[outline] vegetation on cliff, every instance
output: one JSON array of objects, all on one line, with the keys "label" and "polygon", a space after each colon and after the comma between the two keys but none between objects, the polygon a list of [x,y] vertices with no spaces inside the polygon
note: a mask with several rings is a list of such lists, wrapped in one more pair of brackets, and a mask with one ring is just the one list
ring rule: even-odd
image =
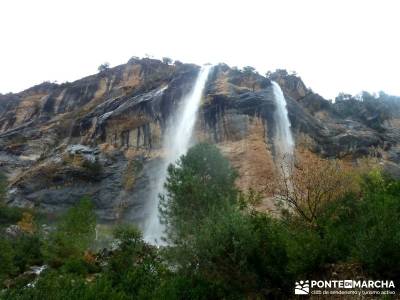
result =
[{"label": "vegetation on cliff", "polygon": [[[234,183],[237,175],[215,146],[200,143],[168,169],[167,194],[163,196],[160,207],[169,246],[159,248],[146,244],[142,239],[140,231],[129,225],[118,226],[114,231],[114,241],[107,249],[95,250],[95,219],[89,198],[83,199],[51,228],[43,227],[43,221],[37,213],[1,207],[0,268],[1,291],[0,298],[5,299],[256,299],[287,297],[292,295],[294,281],[299,279],[329,276],[330,266],[349,266],[358,272],[358,276],[372,278],[399,279],[400,269],[400,226],[398,220],[400,216],[400,182],[386,176],[377,169],[355,174],[352,178],[351,187],[330,194],[320,186],[321,180],[330,181],[324,186],[333,187],[344,178],[349,179],[348,170],[341,169],[334,161],[322,160],[313,165],[314,171],[296,166],[303,177],[297,179],[299,184],[303,183],[314,197],[312,202],[299,202],[293,207],[293,197],[280,197],[286,209],[279,219],[254,209],[251,204],[257,196],[238,191]],[[47,265],[46,269],[36,278],[27,271],[34,265]],[[19,221],[18,232],[10,233],[9,226]],[[304,210],[304,205],[313,204],[318,208],[312,211]],[[326,196],[317,197],[319,191]],[[326,175],[320,179],[320,171]]]},{"label": "vegetation on cliff", "polygon": [[[20,93],[0,96],[0,158],[1,169],[9,179],[7,202],[14,206],[34,206],[49,212],[63,212],[85,195],[90,195],[100,222],[116,221],[122,214],[121,208],[145,207],[155,169],[161,153],[166,150],[161,143],[165,139],[166,127],[181,102],[191,89],[199,67],[191,64],[173,63],[167,58],[163,60],[133,57],[126,64],[106,69],[99,73],[63,85],[46,83],[28,89]],[[196,125],[195,136],[198,140],[216,144],[222,149],[241,177],[236,182],[241,189],[253,188],[259,190],[273,169],[273,154],[275,100],[271,86],[271,79],[279,84],[287,101],[288,116],[297,147],[303,139],[307,139],[307,149],[323,157],[350,159],[354,160],[363,156],[374,155],[379,156],[385,168],[396,176],[400,176],[399,158],[400,148],[398,97],[381,94],[356,96],[342,95],[334,103],[323,98],[309,89],[297,74],[280,69],[263,76],[249,66],[242,69],[232,68],[225,64],[217,64],[213,69],[206,86]],[[141,211],[125,213],[135,222],[140,222]]]}]

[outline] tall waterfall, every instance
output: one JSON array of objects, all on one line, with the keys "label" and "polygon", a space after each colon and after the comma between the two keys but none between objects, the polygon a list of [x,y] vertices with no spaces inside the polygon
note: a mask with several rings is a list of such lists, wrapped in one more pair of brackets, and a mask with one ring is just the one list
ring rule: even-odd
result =
[{"label": "tall waterfall", "polygon": [[159,204],[159,194],[164,193],[164,185],[167,175],[167,169],[170,164],[176,162],[182,155],[186,154],[191,142],[192,134],[196,120],[198,110],[211,67],[213,66],[207,65],[202,67],[199,73],[194,86],[190,93],[184,98],[175,116],[174,121],[171,121],[167,129],[164,137],[163,148],[166,152],[161,169],[157,177],[157,181],[148,201],[147,214],[147,219],[144,228],[144,238],[147,242],[160,245],[162,243],[161,239],[164,229],[159,219],[158,202]]},{"label": "tall waterfall", "polygon": [[290,175],[286,172],[288,172],[288,164],[291,159],[293,155],[294,147],[294,142],[293,137],[291,131],[291,125],[288,116],[287,106],[285,98],[282,91],[280,87],[276,82],[272,81],[273,92],[276,103],[276,110],[274,115],[275,123],[275,138],[274,143],[276,156],[280,159],[284,166],[283,171],[285,176]]}]

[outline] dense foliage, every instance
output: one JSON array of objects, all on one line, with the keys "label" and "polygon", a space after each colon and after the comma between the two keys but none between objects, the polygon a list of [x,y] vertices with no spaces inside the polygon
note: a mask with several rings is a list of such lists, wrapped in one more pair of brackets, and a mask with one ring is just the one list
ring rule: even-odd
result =
[{"label": "dense foliage", "polygon": [[187,155],[182,157],[176,166],[171,164],[168,169],[168,177],[165,186],[167,191],[167,195],[161,196],[160,207],[162,220],[167,226],[167,237],[170,243],[178,243],[186,238],[194,235],[207,217],[228,209],[234,205],[237,198],[237,190],[234,185],[237,175],[215,146],[207,144],[200,144],[188,151]]},{"label": "dense foliage", "polygon": [[[0,293],[1,299],[270,299],[291,297],[295,280],[320,276],[329,276],[327,266],[353,265],[359,275],[368,278],[400,279],[400,225],[398,221],[400,214],[400,182],[385,176],[376,169],[358,178],[361,188],[355,192],[342,193],[336,198],[323,202],[314,218],[318,226],[314,226],[294,210],[289,210],[279,218],[254,210],[250,204],[253,196],[239,193],[234,184],[236,175],[228,162],[213,145],[200,144],[192,148],[176,165],[169,168],[169,177],[166,184],[167,194],[162,197],[161,212],[167,229],[166,236],[169,246],[159,248],[146,244],[137,229],[131,226],[118,226],[114,231],[114,243],[107,250],[95,251],[93,247],[95,220],[89,198],[84,199],[59,220],[56,227],[44,234],[40,224],[26,225],[37,220],[20,214],[20,222],[27,228],[34,228],[10,238],[3,230],[0,239],[0,278],[3,289]],[[31,265],[47,265],[47,269],[36,279],[22,275]],[[0,218],[3,227],[15,223],[15,216],[11,212],[12,217]]]},{"label": "dense foliage", "polygon": [[333,105],[333,107],[336,113],[345,118],[349,117],[354,118],[372,128],[381,131],[384,129],[384,122],[389,119],[400,115],[400,101],[399,97],[389,95],[383,92],[374,95],[364,91],[360,94],[356,96],[342,93],[337,96]]}]

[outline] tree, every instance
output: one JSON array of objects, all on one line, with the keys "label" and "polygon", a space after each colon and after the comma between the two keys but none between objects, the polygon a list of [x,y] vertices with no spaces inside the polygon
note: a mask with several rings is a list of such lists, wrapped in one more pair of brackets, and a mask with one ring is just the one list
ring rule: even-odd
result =
[{"label": "tree", "polygon": [[251,66],[245,66],[243,69],[244,73],[249,75],[254,73],[255,72],[255,68]]},{"label": "tree", "polygon": [[[161,200],[161,217],[167,228],[167,237],[173,246],[167,249],[166,254],[171,264],[177,268],[176,278],[184,279],[184,285],[181,289],[179,298],[211,298],[241,299],[251,295],[255,298],[263,298],[272,294],[271,290],[283,284],[287,278],[285,269],[287,264],[284,241],[278,236],[275,221],[248,208],[235,186],[236,173],[215,146],[207,144],[199,144],[188,150],[187,154],[181,157],[177,164],[169,166],[166,187],[167,193]],[[256,198],[255,193],[250,193],[249,198]]]},{"label": "tree", "polygon": [[140,59],[140,58],[136,56],[132,56],[128,61],[128,63],[132,63],[130,64],[137,63]]},{"label": "tree", "polygon": [[96,217],[93,210],[93,205],[89,197],[83,197],[77,205],[68,210],[68,211],[58,223],[56,231],[50,235],[45,251],[50,261],[54,265],[59,265],[69,258],[76,258],[83,257],[85,250],[89,247],[95,236]]},{"label": "tree", "polygon": [[123,291],[135,299],[155,299],[153,294],[160,282],[166,270],[161,263],[157,248],[147,244],[142,240],[141,232],[133,226],[126,225],[120,226],[114,231],[114,235],[118,243],[118,247],[113,253],[112,257],[109,259],[106,270],[106,276],[113,284],[116,289]]},{"label": "tree", "polygon": [[14,252],[12,248],[11,243],[6,239],[0,236],[0,250],[1,248],[0,255],[0,288],[2,288],[3,281],[11,275],[16,271],[16,268],[14,264]]},{"label": "tree", "polygon": [[98,67],[98,71],[101,73],[102,73],[108,70],[110,65],[108,62],[106,62],[102,64]]},{"label": "tree", "polygon": [[351,94],[347,94],[342,92],[341,93],[340,92],[336,98],[335,97],[335,102],[346,101],[350,100],[352,99],[352,95]]},{"label": "tree", "polygon": [[217,211],[222,211],[236,203],[238,192],[234,184],[237,174],[215,146],[208,144],[198,144],[190,149],[186,155],[182,156],[176,165],[170,165],[168,168],[168,176],[165,186],[167,193],[160,198],[160,208],[161,220],[166,226],[168,239],[173,243],[196,232],[197,228],[202,222],[204,218]]},{"label": "tree", "polygon": [[267,184],[267,192],[272,193],[280,206],[289,213],[293,213],[312,227],[318,227],[318,219],[323,211],[324,206],[328,203],[341,197],[348,192],[354,189],[354,182],[341,161],[324,159],[308,153],[304,153],[301,158],[291,162],[285,157],[281,165],[280,174],[275,181]]},{"label": "tree", "polygon": [[[256,299],[273,298],[272,294],[287,281],[291,283],[286,270],[287,258],[284,240],[278,235],[280,230],[278,223],[265,215],[260,213],[247,214],[236,209],[229,209],[214,217],[207,218],[202,225],[198,228],[192,244],[181,255],[179,259],[183,261],[185,254],[190,258],[184,267],[188,270],[196,269],[199,277],[210,284],[210,289],[216,289],[222,291],[225,299],[248,299],[251,294]],[[218,298],[218,292],[214,290],[214,295],[209,298]]]},{"label": "tree", "polygon": [[398,279],[400,272],[400,253],[398,250],[400,247],[400,225],[399,221],[400,213],[400,203],[399,199],[400,191],[400,181],[383,175],[379,170],[374,170],[363,176],[362,189],[362,197],[357,203],[357,209],[353,226],[351,230],[356,231],[356,239],[352,241],[354,249],[353,254],[369,273],[381,278]]},{"label": "tree", "polygon": [[171,64],[173,60],[171,58],[167,57],[163,57],[162,59],[163,63],[167,64],[167,65]]}]

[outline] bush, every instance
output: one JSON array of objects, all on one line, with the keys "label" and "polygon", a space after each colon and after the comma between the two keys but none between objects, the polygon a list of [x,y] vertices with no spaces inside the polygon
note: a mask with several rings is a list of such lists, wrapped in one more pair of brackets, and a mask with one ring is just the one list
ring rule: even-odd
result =
[{"label": "bush", "polygon": [[113,254],[108,263],[105,273],[106,278],[112,282],[114,287],[119,290],[123,291],[126,295],[130,295],[136,299],[151,299],[156,289],[160,284],[160,281],[166,271],[162,265],[158,253],[157,248],[146,244],[142,239],[141,233],[137,228],[130,226],[117,227],[114,234],[118,242],[118,248]]},{"label": "bush", "polygon": [[85,261],[84,258],[78,257],[71,257],[66,260],[61,268],[62,273],[70,273],[80,275],[86,275],[94,271],[99,271],[94,265],[89,262]]},{"label": "bush", "polygon": [[9,225],[14,224],[21,220],[23,213],[23,209],[16,207],[11,207],[4,205],[0,205],[0,227]]},{"label": "bush", "polygon": [[112,299],[120,300],[131,299],[120,291],[116,290],[108,280],[102,277],[89,284],[86,281],[83,277],[72,274],[63,274],[53,271],[48,271],[40,277],[36,283],[34,288],[24,288],[5,291],[2,296],[0,293],[0,298],[11,300],[15,299],[22,300],[65,299],[105,300]]},{"label": "bush", "polygon": [[197,263],[199,272],[204,279],[213,284],[214,288],[218,287],[216,297],[220,298],[224,297],[241,299],[245,296],[250,296],[262,298],[286,293],[285,288],[292,284],[287,270],[288,256],[281,224],[261,214],[257,213],[248,214],[235,210],[230,212],[226,211],[216,219],[210,218],[199,230],[194,247],[194,256],[193,263]]},{"label": "bush", "polygon": [[47,259],[52,266],[59,266],[63,264],[63,262],[72,257],[78,258],[83,256],[85,250],[89,247],[95,236],[96,217],[93,210],[93,205],[88,197],[84,197],[76,206],[71,208],[63,217],[58,224],[56,230],[50,234],[49,239],[45,245],[45,249],[44,249]]},{"label": "bush", "polygon": [[139,230],[132,226],[120,226],[114,231],[115,249],[107,255],[98,257],[101,263],[96,265],[93,255],[84,254],[93,238],[95,219],[89,199],[84,199],[64,216],[56,229],[45,242],[51,265],[39,278],[33,288],[25,288],[27,282],[18,284],[16,276],[30,265],[41,262],[41,253],[33,250],[41,248],[42,239],[34,234],[24,234],[13,240],[0,236],[0,280],[12,278],[16,287],[0,291],[0,298],[9,299],[270,299],[291,297],[294,281],[319,275],[323,278],[329,276],[326,266],[353,263],[361,265],[369,278],[389,279],[398,280],[400,272],[400,226],[398,222],[400,214],[400,182],[384,176],[378,171],[373,171],[362,177],[362,189],[352,193],[349,189],[318,203],[318,213],[314,218],[316,226],[311,226],[298,211],[289,210],[279,218],[273,218],[264,213],[253,210],[250,204],[258,197],[253,193],[239,197],[234,184],[236,174],[214,146],[200,144],[189,150],[188,154],[182,157],[177,166],[170,166],[167,184],[167,195],[163,200],[163,216],[174,242],[163,248],[158,248],[145,243]]},{"label": "bush", "polygon": [[368,272],[376,276],[387,278],[396,279],[400,279],[400,251],[400,225],[399,221],[400,211],[400,181],[396,181],[385,177],[375,171],[365,178],[364,188],[365,192],[359,204],[359,209],[357,221],[358,236],[355,243],[354,252],[355,258],[362,263]]},{"label": "bush", "polygon": [[35,265],[39,265],[43,263],[43,257],[41,249],[42,249],[42,242],[38,234],[23,234],[12,241],[13,250],[14,254],[14,263],[17,268],[19,273],[23,272],[30,266]]},{"label": "bush", "polygon": [[155,292],[154,299],[191,299],[196,300],[205,299],[217,299],[215,291],[215,284],[211,282],[206,281],[194,272],[189,276],[185,275],[187,274],[177,272],[172,274],[164,279],[161,284]]},{"label": "bush", "polygon": [[382,175],[379,171],[374,171],[363,177],[362,195],[348,194],[324,206],[319,217],[318,228],[304,226],[293,217],[288,220],[289,225],[288,232],[287,247],[289,255],[289,270],[297,278],[321,269],[328,263],[355,262],[360,263],[366,272],[371,276],[379,278],[398,279],[400,272],[400,253],[396,250],[400,249],[400,226],[398,222],[400,214],[400,181],[395,181]]},{"label": "bush", "polygon": [[351,259],[352,248],[357,235],[356,226],[357,204],[357,199],[354,194],[347,194],[322,206],[318,218],[318,227],[311,227],[300,217],[295,214],[290,215],[285,219],[282,220],[284,225],[282,232],[285,236],[286,242],[286,247],[289,258],[288,271],[295,279],[299,279],[316,272],[323,272],[323,269],[327,264],[343,262]]},{"label": "bush", "polygon": [[103,170],[103,168],[100,162],[96,161],[93,162],[88,160],[84,160],[82,164],[82,167],[87,171],[90,178],[93,179],[98,180]]},{"label": "bush", "polygon": [[16,272],[16,268],[14,264],[14,252],[11,245],[10,241],[4,238],[0,237],[0,250],[1,248],[0,255],[0,290],[1,290],[3,283],[3,281],[12,275]]},{"label": "bush", "polygon": [[[281,225],[264,215],[253,211],[241,201],[237,201],[239,196],[234,184],[236,173],[214,145],[200,144],[190,149],[186,155],[181,157],[177,165],[168,167],[167,198],[163,198],[161,213],[168,227],[169,237],[173,236],[174,246],[167,249],[166,256],[171,264],[178,268],[173,280],[169,280],[161,291],[176,292],[174,286],[184,283],[191,287],[184,288],[186,292],[196,290],[200,293],[190,294],[194,299],[215,298],[240,299],[244,297],[264,297],[274,295],[284,291],[284,286],[289,286],[287,267],[288,259],[285,241]],[[184,291],[180,293],[188,297]]]}]

